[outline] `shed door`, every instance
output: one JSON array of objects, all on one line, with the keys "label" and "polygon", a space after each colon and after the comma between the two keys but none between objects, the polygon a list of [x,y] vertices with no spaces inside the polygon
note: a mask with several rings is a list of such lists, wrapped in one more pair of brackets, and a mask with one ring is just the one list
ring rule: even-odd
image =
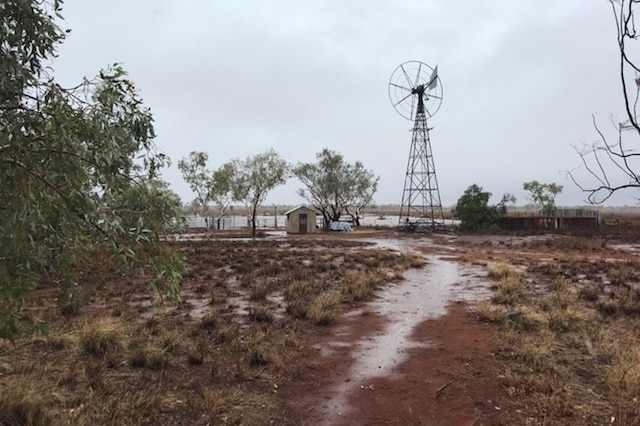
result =
[{"label": "shed door", "polygon": [[299,225],[298,232],[301,233],[306,233],[307,231],[307,214],[302,214],[301,212],[298,217],[298,227]]}]

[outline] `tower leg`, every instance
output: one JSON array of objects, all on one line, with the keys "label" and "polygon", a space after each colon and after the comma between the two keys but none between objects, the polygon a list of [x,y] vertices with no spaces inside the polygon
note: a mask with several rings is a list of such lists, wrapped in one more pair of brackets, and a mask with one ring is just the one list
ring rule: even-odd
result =
[{"label": "tower leg", "polygon": [[402,230],[431,230],[444,227],[444,219],[431,147],[425,113],[418,110],[414,125],[403,193],[398,228]]}]

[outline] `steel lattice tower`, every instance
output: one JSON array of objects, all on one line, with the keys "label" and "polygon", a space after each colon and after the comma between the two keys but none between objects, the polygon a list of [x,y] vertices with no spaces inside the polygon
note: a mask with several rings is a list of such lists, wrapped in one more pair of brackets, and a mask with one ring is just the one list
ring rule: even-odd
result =
[{"label": "steel lattice tower", "polygon": [[418,229],[426,227],[432,229],[444,225],[444,219],[432,151],[422,97],[420,97],[417,114],[414,124],[402,199],[399,223],[399,229]]}]

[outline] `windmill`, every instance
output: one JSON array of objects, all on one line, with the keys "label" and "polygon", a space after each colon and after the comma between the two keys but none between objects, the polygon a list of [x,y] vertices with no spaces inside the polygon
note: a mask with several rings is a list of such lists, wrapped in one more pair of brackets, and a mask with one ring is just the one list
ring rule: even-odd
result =
[{"label": "windmill", "polygon": [[389,97],[394,108],[404,119],[413,120],[412,137],[403,192],[399,221],[399,230],[427,230],[445,226],[429,134],[430,129],[427,125],[427,119],[433,117],[440,107],[443,95],[442,86],[436,69],[420,61],[408,61],[398,66],[391,75],[389,83]]}]

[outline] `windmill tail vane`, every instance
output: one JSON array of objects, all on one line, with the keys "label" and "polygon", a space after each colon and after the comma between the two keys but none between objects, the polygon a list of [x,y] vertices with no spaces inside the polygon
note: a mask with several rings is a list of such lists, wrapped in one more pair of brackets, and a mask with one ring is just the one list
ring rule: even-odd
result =
[{"label": "windmill tail vane", "polygon": [[429,85],[428,83],[427,89],[432,90],[430,89],[434,89],[437,87],[438,71],[438,66],[436,65],[432,74],[430,78]]}]

